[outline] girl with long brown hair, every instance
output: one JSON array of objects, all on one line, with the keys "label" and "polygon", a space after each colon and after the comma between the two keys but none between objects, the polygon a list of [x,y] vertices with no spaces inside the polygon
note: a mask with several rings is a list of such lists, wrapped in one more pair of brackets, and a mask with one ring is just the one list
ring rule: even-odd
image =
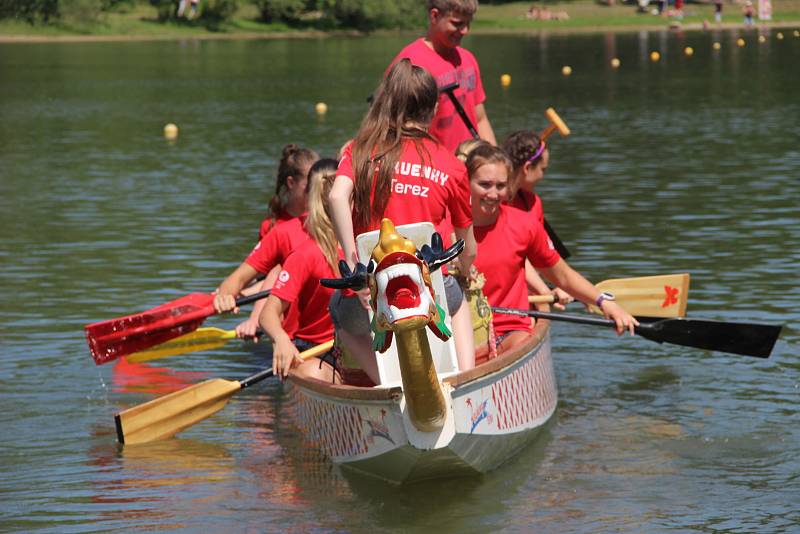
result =
[{"label": "girl with long brown hair", "polygon": [[[351,269],[358,260],[354,236],[378,228],[381,218],[389,218],[397,225],[429,221],[438,227],[449,213],[457,238],[466,240],[466,247],[459,259],[461,273],[468,273],[475,253],[467,178],[464,165],[427,132],[439,98],[436,82],[429,72],[404,58],[393,65],[377,89],[372,105],[352,143],[345,148],[330,197],[333,225]],[[336,292],[331,303],[331,313],[340,338],[376,384],[378,378],[371,343],[368,316],[368,291],[359,292],[361,307],[355,297]],[[461,369],[474,366],[474,348],[469,310],[463,304],[463,294],[454,279],[448,276],[445,282],[448,304],[453,320],[455,342]]]}]

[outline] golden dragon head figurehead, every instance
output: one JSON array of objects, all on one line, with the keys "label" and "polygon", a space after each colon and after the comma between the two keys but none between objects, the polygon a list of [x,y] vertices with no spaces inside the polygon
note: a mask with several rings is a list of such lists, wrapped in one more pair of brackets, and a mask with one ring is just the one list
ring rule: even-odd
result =
[{"label": "golden dragon head figurehead", "polygon": [[368,267],[358,262],[353,271],[343,259],[339,263],[341,278],[319,280],[322,285],[329,288],[359,290],[368,285],[371,292],[371,303],[375,313],[371,326],[374,334],[373,347],[380,352],[385,352],[391,344],[393,332],[404,332],[428,326],[439,339],[447,340],[451,334],[445,323],[445,312],[436,302],[430,273],[456,257],[464,248],[464,240],[459,240],[444,251],[441,237],[437,232],[432,235],[430,245],[423,245],[418,251],[413,242],[398,233],[391,220],[384,218],[381,223],[379,242],[373,250]]},{"label": "golden dragon head figurehead", "polygon": [[420,328],[426,325],[437,312],[434,302],[434,293],[428,267],[416,254],[417,250],[413,242],[398,233],[390,219],[382,219],[379,242],[373,250],[368,270],[373,275],[370,279],[370,287],[373,307],[378,325],[385,330],[401,331]]},{"label": "golden dragon head figurehead", "polygon": [[372,326],[375,336],[374,347],[382,353],[391,345],[391,332],[400,332],[422,328],[426,325],[442,340],[449,339],[450,333],[444,322],[445,312],[436,302],[430,273],[431,265],[435,269],[459,253],[463,245],[457,250],[442,251],[441,240],[437,233],[432,243],[434,247],[425,246],[419,252],[413,242],[397,232],[391,220],[384,218],[381,222],[379,241],[373,250],[367,270],[373,309],[375,313]]}]

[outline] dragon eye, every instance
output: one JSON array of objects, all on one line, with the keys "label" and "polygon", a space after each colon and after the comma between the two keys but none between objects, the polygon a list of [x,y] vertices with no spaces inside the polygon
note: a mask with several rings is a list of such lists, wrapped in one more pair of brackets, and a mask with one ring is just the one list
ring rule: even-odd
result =
[{"label": "dragon eye", "polygon": [[375,270],[377,266],[377,265],[374,259],[370,259],[370,260],[367,266],[367,273],[372,274]]}]

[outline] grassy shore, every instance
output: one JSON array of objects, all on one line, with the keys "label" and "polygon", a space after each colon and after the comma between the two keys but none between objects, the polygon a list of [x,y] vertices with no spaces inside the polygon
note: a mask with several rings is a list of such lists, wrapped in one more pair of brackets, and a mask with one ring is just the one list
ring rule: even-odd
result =
[{"label": "grassy shore", "polygon": [[[0,20],[0,42],[181,39],[192,38],[212,39],[288,37],[300,37],[336,34],[351,34],[356,32],[327,31],[315,28],[313,24],[300,28],[293,28],[281,23],[266,24],[257,20],[258,13],[252,4],[244,4],[233,18],[214,30],[192,23],[161,23],[157,21],[155,8],[145,5],[138,5],[125,12],[108,13],[90,24],[66,20],[54,25],[34,25],[12,20]],[[569,16],[564,20],[531,20],[526,15],[532,2],[516,2],[499,5],[482,5],[472,26],[473,33],[537,33],[541,31],[564,32],[598,32],[664,28],[679,22],[684,29],[700,29],[706,20],[713,26],[713,4],[685,4],[682,21],[672,17],[638,13],[632,4],[619,4],[612,6],[601,5],[591,0],[577,0],[570,2],[539,4],[552,13],[564,13]],[[796,0],[773,0],[773,21],[767,24],[757,21],[758,26],[800,27],[800,3]],[[723,27],[742,27],[741,4],[731,4],[726,0],[723,12]]]}]

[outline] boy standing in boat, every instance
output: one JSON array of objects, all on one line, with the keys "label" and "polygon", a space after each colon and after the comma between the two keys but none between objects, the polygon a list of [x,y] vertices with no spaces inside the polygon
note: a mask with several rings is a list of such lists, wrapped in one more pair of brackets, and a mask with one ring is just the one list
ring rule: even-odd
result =
[{"label": "boy standing in boat", "polygon": [[[429,23],[426,35],[405,47],[393,60],[392,64],[406,57],[415,65],[423,67],[433,75],[440,89],[454,83],[460,84],[453,92],[477,130],[479,137],[495,145],[496,139],[484,106],[485,96],[478,64],[473,54],[460,46],[462,38],[468,33],[470,24],[478,6],[477,0],[427,0]],[[428,132],[437,139],[452,153],[462,141],[472,138],[470,131],[458,115],[449,97],[443,92],[439,97],[437,110]]]}]

